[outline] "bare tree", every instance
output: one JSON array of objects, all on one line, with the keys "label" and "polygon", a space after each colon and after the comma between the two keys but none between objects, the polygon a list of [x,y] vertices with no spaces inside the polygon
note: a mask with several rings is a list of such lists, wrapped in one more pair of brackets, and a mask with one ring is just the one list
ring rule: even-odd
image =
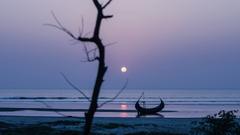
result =
[{"label": "bare tree", "polygon": [[[97,0],[92,0],[92,1],[95,6],[97,10],[97,16],[93,33],[91,37],[88,37],[82,36],[82,33],[80,33],[80,36],[76,36],[63,26],[54,14],[53,15],[54,18],[57,24],[58,25],[49,24],[47,24],[53,27],[54,27],[63,31],[75,40],[79,41],[83,43],[91,43],[95,44],[95,48],[90,50],[88,49],[87,44],[84,44],[84,50],[86,54],[88,62],[92,62],[97,61],[98,63],[98,68],[96,80],[95,82],[93,92],[90,100],[90,105],[88,110],[85,114],[85,122],[84,133],[85,135],[89,135],[91,133],[91,129],[94,116],[96,111],[97,111],[98,107],[102,106],[104,103],[103,104],[99,106],[98,103],[99,94],[101,89],[102,84],[104,80],[104,76],[107,70],[107,67],[105,63],[105,49],[106,45],[104,45],[100,37],[100,33],[101,25],[103,20],[112,18],[114,16],[112,15],[104,15],[103,11],[112,1],[113,0],[108,0],[106,3],[102,4]],[[120,93],[118,93],[113,99],[117,97]],[[90,53],[94,53],[91,56]],[[109,102],[112,101],[111,99]]]}]

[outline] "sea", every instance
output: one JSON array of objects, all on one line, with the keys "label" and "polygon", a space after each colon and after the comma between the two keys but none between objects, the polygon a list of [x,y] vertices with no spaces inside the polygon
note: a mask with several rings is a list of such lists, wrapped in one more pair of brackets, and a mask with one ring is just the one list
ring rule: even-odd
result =
[{"label": "sea", "polygon": [[[116,99],[100,107],[99,110],[107,110],[109,111],[97,112],[95,116],[98,117],[137,117],[137,112],[135,112],[135,103],[143,93],[143,97],[139,100],[145,102],[144,106],[148,108],[154,107],[160,104],[160,98],[164,101],[165,107],[162,112],[159,112],[159,115],[145,116],[143,117],[152,117],[175,118],[200,118],[215,114],[222,110],[230,111],[231,110],[240,110],[240,90],[234,89],[158,89],[125,89]],[[0,92],[0,116],[29,116],[74,117],[83,117],[85,111],[53,111],[35,110],[31,108],[54,109],[88,109],[89,105],[89,101],[79,91],[72,89],[2,89]],[[112,99],[120,90],[106,89],[102,89],[99,98],[99,105]],[[81,90],[89,97],[91,97],[92,90]],[[6,108],[24,108],[24,110],[6,110]],[[240,113],[238,112],[236,114],[239,118]]]}]

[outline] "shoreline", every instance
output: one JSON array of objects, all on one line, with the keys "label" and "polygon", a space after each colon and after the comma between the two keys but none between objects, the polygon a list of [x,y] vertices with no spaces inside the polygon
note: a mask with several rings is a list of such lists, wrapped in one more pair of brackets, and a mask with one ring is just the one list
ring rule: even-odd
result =
[{"label": "shoreline", "polygon": [[[34,124],[41,122],[53,121],[60,120],[83,120],[84,122],[84,117],[68,117],[50,116],[12,116],[2,115],[4,116],[0,116],[0,122],[6,122],[19,124],[17,123]],[[142,117],[138,118],[128,117],[124,118],[118,117],[96,117],[93,119],[97,122],[103,121],[106,122],[114,122],[118,123],[123,122],[118,120],[124,120],[126,123],[130,121],[137,121],[145,123],[150,123],[148,122],[155,123],[176,120],[177,121],[189,121],[200,120],[203,118],[170,118],[152,117]],[[140,121],[143,120],[145,121]]]},{"label": "shoreline", "polygon": [[[68,109],[52,108],[14,108],[2,107],[1,109],[0,107],[0,112],[4,112],[19,111],[31,110],[32,111],[45,111],[60,112],[85,112],[89,109]],[[135,110],[131,110],[125,109],[127,110],[113,109],[98,109],[97,112],[138,112]],[[162,111],[160,112],[176,112],[178,111],[164,110]]]}]

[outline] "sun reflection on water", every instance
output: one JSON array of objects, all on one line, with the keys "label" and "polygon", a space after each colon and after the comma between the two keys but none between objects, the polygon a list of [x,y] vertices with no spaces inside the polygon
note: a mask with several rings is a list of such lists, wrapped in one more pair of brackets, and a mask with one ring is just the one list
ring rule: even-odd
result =
[{"label": "sun reflection on water", "polygon": [[121,110],[127,110],[128,109],[128,105],[126,104],[121,104],[120,107]]},{"label": "sun reflection on water", "polygon": [[122,112],[121,114],[120,112],[120,117],[123,118],[124,118],[128,117],[128,113],[124,112]]}]

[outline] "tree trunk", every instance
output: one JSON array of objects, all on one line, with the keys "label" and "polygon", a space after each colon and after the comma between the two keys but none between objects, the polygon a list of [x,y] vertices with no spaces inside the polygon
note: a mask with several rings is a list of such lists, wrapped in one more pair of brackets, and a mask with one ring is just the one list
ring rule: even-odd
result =
[{"label": "tree trunk", "polygon": [[99,0],[93,0],[93,2],[95,5],[97,9],[97,15],[96,22],[92,39],[92,43],[93,41],[95,43],[99,53],[99,57],[97,57],[98,62],[98,70],[96,79],[90,105],[87,113],[85,113],[85,120],[84,135],[90,135],[94,116],[96,111],[97,111],[98,105],[98,101],[99,95],[103,81],[105,80],[103,80],[106,70],[107,72],[107,68],[105,65],[105,48],[99,36],[100,29],[101,25],[103,19],[111,18],[113,16],[104,16],[103,13],[103,9],[113,0],[109,0],[105,6],[103,6],[97,1]]},{"label": "tree trunk", "polygon": [[103,80],[105,73],[107,69],[107,67],[105,65],[105,49],[100,39],[98,39],[96,43],[98,47],[99,51],[99,59],[98,70],[97,77],[95,83],[94,90],[92,96],[91,103],[87,113],[85,113],[85,120],[84,135],[90,135],[91,131],[91,129],[95,112],[97,111],[98,105],[98,99],[101,88],[102,82],[105,80]]}]

